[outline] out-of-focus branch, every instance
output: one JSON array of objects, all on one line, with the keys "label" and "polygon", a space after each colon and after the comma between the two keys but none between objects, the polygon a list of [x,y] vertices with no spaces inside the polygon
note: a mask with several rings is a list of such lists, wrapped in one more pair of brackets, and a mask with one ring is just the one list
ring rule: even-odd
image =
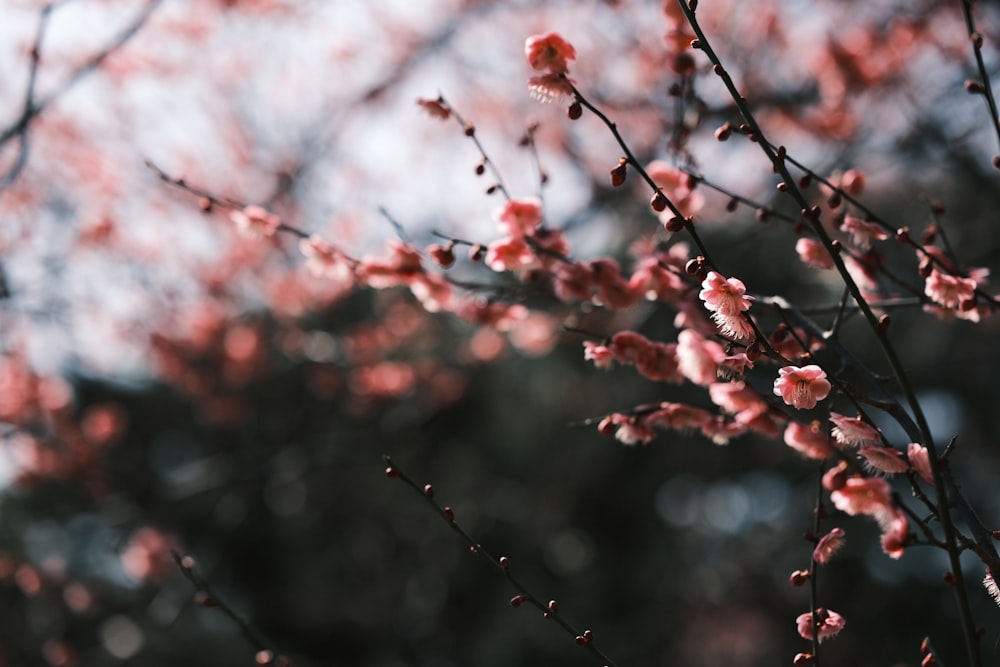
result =
[{"label": "out-of-focus branch", "polygon": [[[983,36],[977,31],[972,11],[972,0],[961,0],[962,9],[966,26],[976,62],[979,78],[968,83],[966,87],[969,92],[980,92],[985,99],[993,128],[1000,145],[1000,116],[994,96],[990,79],[982,54]],[[1000,169],[1000,155],[994,157],[994,166]]]},{"label": "out-of-focus branch", "polygon": [[35,38],[30,53],[29,72],[21,114],[10,126],[0,132],[0,147],[15,139],[19,141],[18,153],[11,168],[0,179],[0,190],[9,186],[23,170],[29,157],[29,132],[31,124],[49,106],[102,64],[106,59],[125,45],[145,24],[163,0],[149,0],[135,18],[102,49],[77,68],[65,81],[49,94],[38,100],[36,87],[41,58],[41,51],[51,14],[58,5],[55,1],[42,9]]},{"label": "out-of-focus branch", "polygon": [[196,604],[205,608],[217,608],[236,624],[247,643],[251,645],[256,652],[255,657],[256,665],[274,665],[278,667],[293,667],[293,663],[288,657],[278,654],[259,632],[246,621],[230,606],[212,590],[206,579],[197,572],[195,560],[189,556],[182,556],[174,550],[170,552],[181,573],[196,587],[195,600]]}]

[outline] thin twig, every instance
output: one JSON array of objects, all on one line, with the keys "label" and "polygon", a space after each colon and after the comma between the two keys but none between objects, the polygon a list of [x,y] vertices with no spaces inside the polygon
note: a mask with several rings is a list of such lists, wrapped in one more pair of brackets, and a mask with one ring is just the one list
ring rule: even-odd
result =
[{"label": "thin twig", "polygon": [[387,476],[393,479],[398,479],[419,494],[468,546],[471,553],[485,561],[494,569],[504,576],[518,594],[510,602],[511,606],[516,607],[526,604],[533,606],[542,612],[545,618],[553,620],[582,647],[608,667],[616,667],[616,663],[596,646],[591,630],[579,631],[565,620],[555,599],[545,603],[512,574],[510,561],[506,556],[494,557],[456,521],[454,512],[450,506],[443,506],[435,500],[433,487],[429,484],[420,486],[397,466],[388,455],[383,455]]}]

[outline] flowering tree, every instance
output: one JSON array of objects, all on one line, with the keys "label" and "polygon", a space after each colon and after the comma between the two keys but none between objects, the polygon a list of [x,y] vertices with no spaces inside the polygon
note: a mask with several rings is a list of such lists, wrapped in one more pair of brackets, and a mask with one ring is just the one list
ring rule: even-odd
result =
[{"label": "flowering tree", "polygon": [[[16,610],[0,635],[0,664],[98,664],[163,657],[234,664],[408,663],[461,654],[478,662],[560,660],[582,648],[604,665],[682,657],[685,664],[990,663],[997,602],[995,402],[994,295],[989,285],[1000,130],[991,81],[996,8],[969,2],[845,6],[841,3],[611,2],[580,5],[442,2],[415,10],[384,3],[63,1],[11,8],[0,154],[4,344],[0,380],[6,478],[0,582]],[[510,586],[509,607],[535,609],[573,640],[549,646],[546,624],[488,618],[475,651],[445,637],[460,588],[495,609],[499,586]],[[499,577],[441,583],[460,548],[430,526],[436,514]],[[488,473],[490,457],[510,463],[525,492],[513,492]],[[601,571],[561,604],[541,591]],[[621,512],[657,517],[633,536]],[[665,525],[677,534],[678,549],[654,546]],[[486,636],[485,627],[510,627],[507,640]]]}]

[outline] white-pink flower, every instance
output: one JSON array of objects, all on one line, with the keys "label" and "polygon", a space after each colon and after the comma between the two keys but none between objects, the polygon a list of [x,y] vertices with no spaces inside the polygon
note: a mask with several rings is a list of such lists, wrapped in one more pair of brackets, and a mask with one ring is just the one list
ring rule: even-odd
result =
[{"label": "white-pink flower", "polygon": [[910,466],[900,451],[889,447],[879,446],[863,446],[858,451],[858,455],[865,459],[866,467],[871,471],[888,475],[909,471]]},{"label": "white-pink flower", "polygon": [[230,211],[230,219],[243,236],[252,240],[256,240],[274,235],[281,223],[280,218],[276,215],[257,205],[248,205],[242,209]]},{"label": "white-pink flower", "polygon": [[745,295],[746,288],[743,282],[736,278],[726,278],[715,271],[710,271],[702,284],[702,291],[698,294],[708,310],[727,316],[737,315],[749,309],[751,305],[752,298]]},{"label": "white-pink flower", "polygon": [[910,443],[907,447],[907,457],[912,468],[917,475],[926,483],[930,485],[934,484],[932,471],[929,460],[929,452],[927,448],[917,443]]},{"label": "white-pink flower", "polygon": [[831,412],[830,419],[835,425],[832,430],[832,434],[835,440],[842,445],[850,446],[857,445],[863,446],[880,444],[881,436],[878,430],[865,422],[860,418],[850,418],[838,413]]},{"label": "white-pink flower", "polygon": [[997,583],[992,574],[988,569],[982,583],[989,595],[995,600],[998,605],[1000,605],[1000,587],[998,587]]},{"label": "white-pink flower", "polygon": [[931,272],[925,282],[925,294],[935,302],[947,308],[958,308],[965,302],[970,301],[974,298],[974,294],[977,284],[975,280],[944,273],[935,268]]},{"label": "white-pink flower", "polygon": [[779,369],[779,377],[775,380],[773,390],[774,394],[781,397],[785,403],[798,409],[811,409],[821,400],[825,399],[829,395],[831,388],[831,384],[826,378],[826,373],[817,365],[808,365],[803,367],[787,366]]},{"label": "white-pink flower", "polygon": [[306,258],[306,267],[314,276],[331,279],[337,282],[348,282],[353,276],[353,270],[346,257],[330,244],[316,234],[305,239],[301,239],[299,245],[300,251]]},{"label": "white-pink flower", "polygon": [[859,219],[847,213],[841,226],[842,230],[847,232],[851,235],[853,243],[860,248],[867,249],[870,247],[873,240],[886,240],[890,238],[889,232],[877,224]]}]

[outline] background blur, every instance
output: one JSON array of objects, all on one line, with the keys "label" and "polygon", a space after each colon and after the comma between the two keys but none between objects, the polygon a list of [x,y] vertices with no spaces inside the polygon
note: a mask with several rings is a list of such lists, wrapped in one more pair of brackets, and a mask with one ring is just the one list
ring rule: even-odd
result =
[{"label": "background blur", "polygon": [[[673,341],[675,311],[653,302],[614,314],[556,303],[461,257],[449,276],[478,285],[482,298],[524,303],[543,316],[543,336],[525,328],[499,333],[446,314],[427,314],[405,289],[344,291],[307,276],[293,238],[251,243],[235,234],[224,210],[200,211],[197,197],[163,184],[145,162],[212,194],[266,206],[300,229],[321,234],[355,257],[380,253],[400,232],[421,248],[439,231],[484,244],[497,238],[489,178],[474,175],[479,155],[457,124],[431,119],[413,102],[440,94],[471,123],[514,196],[538,195],[542,164],[546,223],[567,232],[577,258],[615,257],[626,266],[639,249],[667,239],[636,181],[612,190],[607,175],[621,151],[594,117],[570,122],[561,103],[542,105],[528,97],[523,45],[527,35],[557,30],[577,47],[572,78],[617,124],[641,162],[666,159],[779,211],[772,173],[756,146],[739,139],[718,143],[712,132],[737,115],[703,61],[691,77],[678,59],[687,40],[671,2],[204,0],[0,0],[0,433],[0,665],[254,665],[254,649],[219,610],[199,607],[168,551],[190,554],[219,596],[298,665],[402,666],[587,664],[590,658],[534,610],[507,606],[514,590],[466,548],[414,492],[384,476],[383,453],[415,479],[428,482],[479,543],[510,558],[517,576],[541,597],[558,599],[567,621],[593,630],[599,646],[621,665],[782,665],[807,648],[793,621],[809,608],[807,591],[787,584],[790,572],[808,567],[818,467],[777,441],[747,435],[722,448],[697,435],[662,435],[647,447],[626,447],[581,421],[662,399],[709,405],[702,388],[651,383],[626,367],[603,372],[582,358],[582,336],[557,328],[572,313],[599,336],[634,327],[653,340]],[[976,72],[958,2],[701,1],[698,17],[771,135],[819,173],[865,172],[864,202],[916,235],[935,222],[966,266],[1000,266],[994,136],[983,101],[962,86]],[[954,665],[964,656],[943,554],[916,546],[895,562],[881,552],[875,523],[830,512],[850,537],[844,552],[820,576],[820,600],[848,618],[847,630],[825,645],[828,664],[917,665],[924,635]],[[997,321],[941,320],[918,307],[894,309],[891,333],[942,445],[956,435],[955,473],[988,526],[1000,516]],[[698,219],[716,260],[757,294],[779,294],[806,307],[834,305],[841,294],[835,277],[800,265],[789,225],[760,221],[746,205],[727,211],[728,196],[701,186],[707,202]],[[1000,612],[979,585],[981,566],[968,560],[970,589],[988,663],[996,659]],[[990,72],[996,72],[997,5],[981,1],[974,6]],[[850,320],[842,340],[880,372],[886,369],[860,322]],[[893,245],[883,261],[920,290],[913,253]],[[41,110],[21,129],[27,91]],[[773,367],[747,379],[768,394]],[[519,141],[533,125],[534,153]]]}]

